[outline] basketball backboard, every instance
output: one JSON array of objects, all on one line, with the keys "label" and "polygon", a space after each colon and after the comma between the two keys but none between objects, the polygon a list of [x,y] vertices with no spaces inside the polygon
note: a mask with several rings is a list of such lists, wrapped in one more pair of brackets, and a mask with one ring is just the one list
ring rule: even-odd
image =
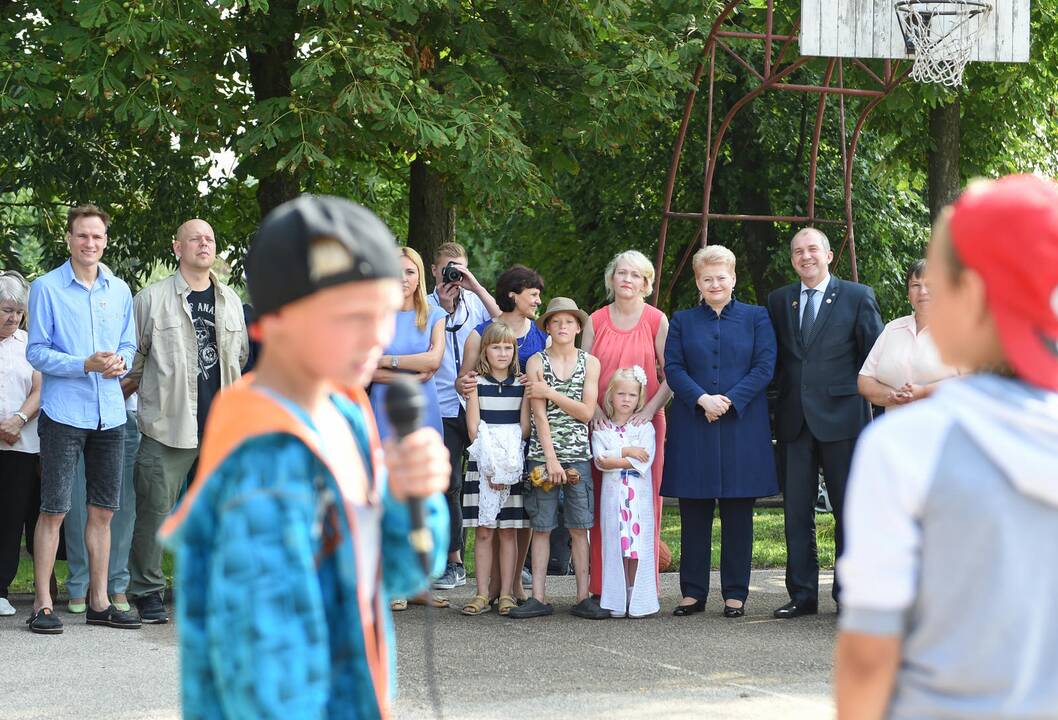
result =
[{"label": "basketball backboard", "polygon": [[[800,35],[801,54],[805,56],[905,59],[913,56],[908,53],[898,19],[895,0],[802,0]],[[1030,35],[1030,0],[986,0],[992,9],[984,18],[981,33],[969,60],[992,62],[1025,62],[1029,61]]]}]

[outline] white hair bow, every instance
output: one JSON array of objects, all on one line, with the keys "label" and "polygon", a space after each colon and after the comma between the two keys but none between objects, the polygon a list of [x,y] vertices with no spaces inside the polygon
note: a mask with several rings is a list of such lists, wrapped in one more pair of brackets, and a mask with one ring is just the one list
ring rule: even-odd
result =
[{"label": "white hair bow", "polygon": [[643,368],[638,365],[634,365],[631,369],[632,375],[635,380],[640,384],[645,387],[647,384],[647,380],[645,372]]}]

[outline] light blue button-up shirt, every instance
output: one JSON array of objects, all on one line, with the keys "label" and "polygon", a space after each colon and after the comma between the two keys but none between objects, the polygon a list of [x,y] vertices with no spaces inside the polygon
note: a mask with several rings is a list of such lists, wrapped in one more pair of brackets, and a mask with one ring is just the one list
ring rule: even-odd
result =
[{"label": "light blue button-up shirt", "polygon": [[131,368],[136,348],[136,340],[131,291],[127,284],[100,266],[98,278],[89,290],[73,273],[71,262],[67,262],[32,283],[29,302],[27,358],[32,366],[42,373],[41,408],[51,420],[82,429],[107,429],[123,425],[126,421],[125,402],[118,378],[105,379],[100,373],[86,373],[83,366],[88,357],[99,351],[117,352],[124,359],[126,368]]},{"label": "light blue button-up shirt", "polygon": [[[445,318],[445,350],[442,363],[433,377],[443,418],[458,417],[463,402],[455,389],[455,383],[462,361],[462,356],[466,340],[478,325],[490,319],[489,312],[477,294],[460,289],[459,300],[452,313]],[[436,290],[427,296],[430,304],[443,309]]]}]

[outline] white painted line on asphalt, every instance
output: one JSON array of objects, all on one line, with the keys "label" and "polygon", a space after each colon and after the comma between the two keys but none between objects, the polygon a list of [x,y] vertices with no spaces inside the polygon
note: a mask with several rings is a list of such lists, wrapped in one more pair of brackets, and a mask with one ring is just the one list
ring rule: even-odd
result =
[{"label": "white painted line on asphalt", "polygon": [[634,655],[602,646],[589,643],[586,646],[641,664],[651,664],[664,669],[678,671],[701,679],[710,682],[779,699],[803,703],[830,713],[832,707],[824,701],[770,690],[752,685],[719,679],[715,676],[710,676],[687,668],[650,660],[641,656]]}]

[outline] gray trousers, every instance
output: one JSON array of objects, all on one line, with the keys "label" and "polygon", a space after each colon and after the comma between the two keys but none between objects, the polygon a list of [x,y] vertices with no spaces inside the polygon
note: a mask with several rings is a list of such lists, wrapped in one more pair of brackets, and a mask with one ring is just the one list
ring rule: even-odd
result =
[{"label": "gray trousers", "polygon": [[[111,540],[108,579],[108,595],[126,593],[129,583],[128,561],[135,518],[135,493],[133,481],[133,468],[140,441],[136,413],[128,410],[125,430],[123,468],[120,493],[120,507],[114,514],[110,522]],[[89,579],[88,557],[84,539],[87,516],[86,505],[87,501],[84,462],[83,455],[78,463],[76,477],[71,489],[71,508],[64,519],[64,527],[69,573],[66,583],[67,593],[70,598],[86,598]]]},{"label": "gray trousers", "polygon": [[166,579],[162,570],[163,548],[157,537],[159,529],[173,509],[181,489],[198,455],[198,448],[186,449],[169,447],[144,434],[141,441],[134,472],[136,499],[136,520],[129,560],[129,567],[131,578],[128,593],[134,598],[166,590]]}]

